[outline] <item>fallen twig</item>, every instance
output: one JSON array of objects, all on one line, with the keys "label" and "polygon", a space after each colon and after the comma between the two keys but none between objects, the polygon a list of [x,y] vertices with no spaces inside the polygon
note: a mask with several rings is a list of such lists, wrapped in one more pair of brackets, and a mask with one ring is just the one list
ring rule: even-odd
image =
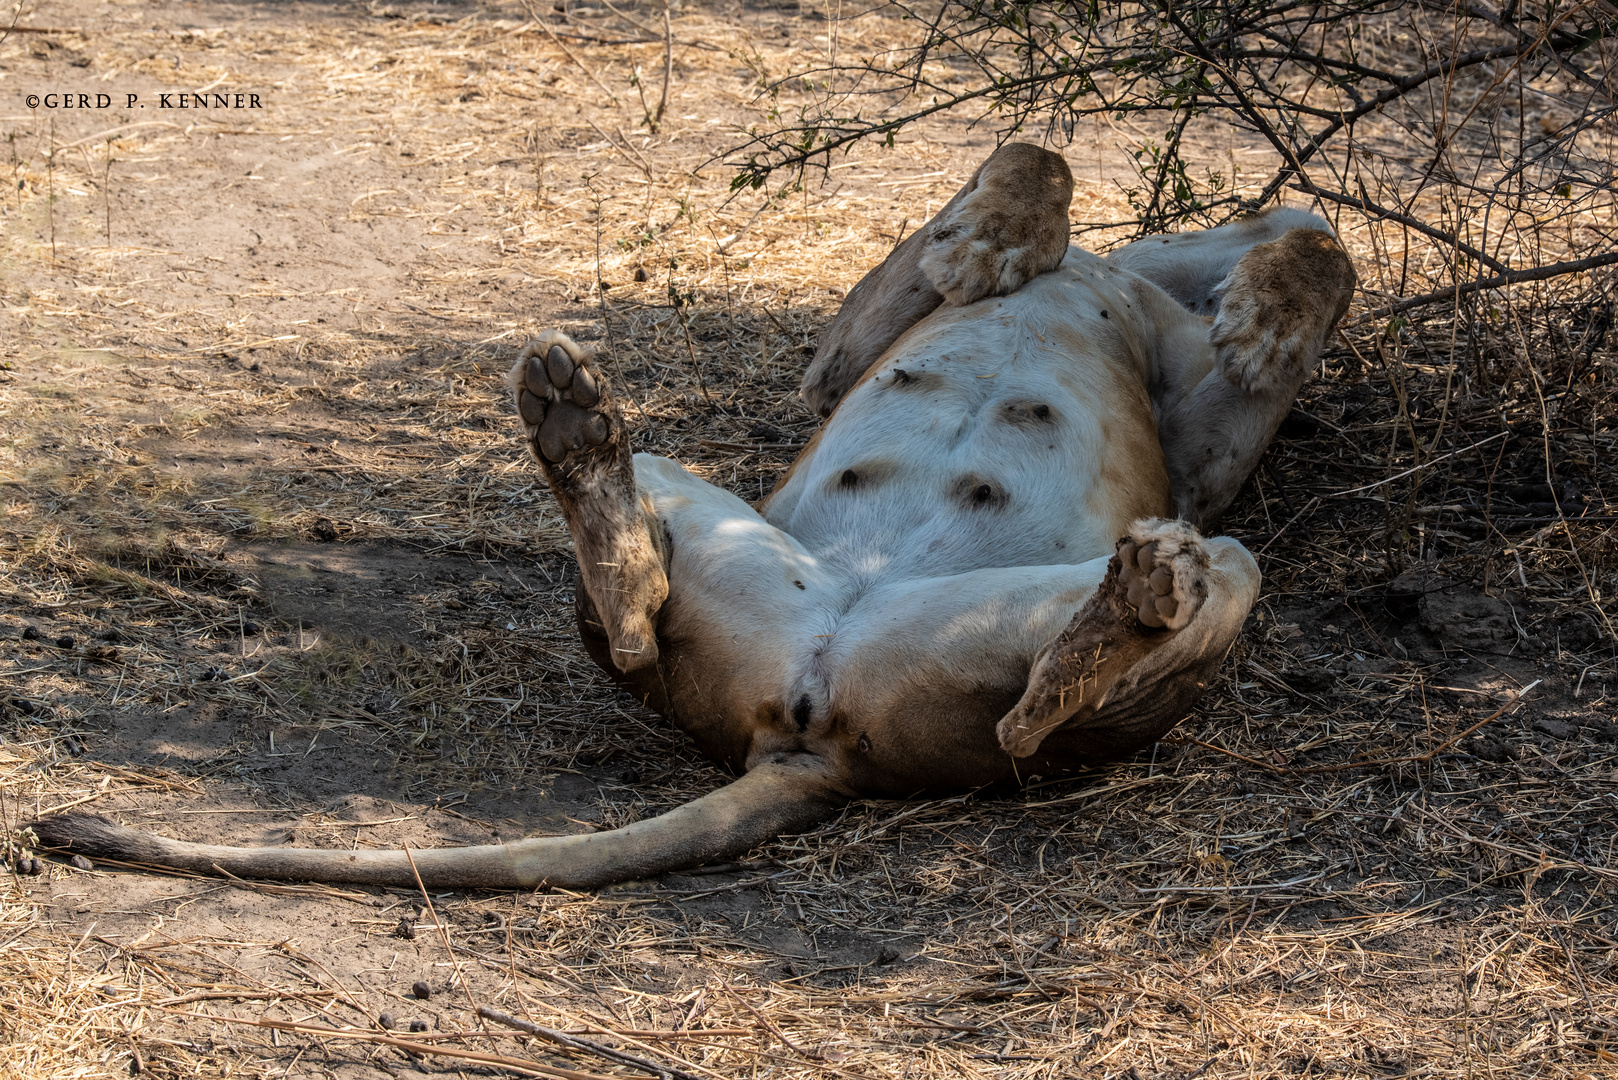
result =
[{"label": "fallen twig", "polygon": [[491,1054],[422,1043],[393,1037],[381,1033],[356,1029],[339,1029],[292,1022],[215,1015],[177,1010],[170,1010],[176,1015],[210,1021],[327,1037],[343,1038],[396,1048],[422,1056],[435,1055],[492,1065],[528,1075],[554,1077],[560,1080],[613,1080],[607,1075],[563,1068]]},{"label": "fallen twig", "polygon": [[1553,855],[1544,851],[1535,852],[1475,836],[1451,824],[1439,816],[1419,806],[1411,806],[1423,817],[1452,835],[1467,842],[1496,850],[1535,862],[1543,869],[1564,869],[1573,870],[1612,880],[1618,880],[1618,871],[1592,865],[1565,856]]},{"label": "fallen twig", "polygon": [[727,986],[723,988],[728,992],[770,1032],[786,1046],[805,1058],[815,1061],[824,1060],[824,1055],[804,1049],[796,1044],[781,1031],[779,1027],[732,988]]},{"label": "fallen twig", "polygon": [[572,52],[549,25],[542,21],[538,24],[572,62],[604,92],[608,95],[609,100],[616,104],[617,100],[616,94],[601,81],[589,67]]},{"label": "fallen twig", "polygon": [[476,1011],[479,1016],[514,1029],[549,1040],[563,1046],[597,1055],[605,1059],[653,1073],[659,1077],[675,1080],[698,1080],[696,1075],[677,1068],[658,1064],[595,1042],[518,1018],[488,1006],[479,1006]]},{"label": "fallen twig", "polygon": [[1511,435],[1511,431],[1504,431],[1488,437],[1468,446],[1431,459],[1416,466],[1379,481],[1333,493],[1325,497],[1334,498],[1370,490],[1402,478],[1436,463],[1480,447],[1497,440]]},{"label": "fallen twig", "polygon": [[455,980],[460,986],[474,1010],[479,1008],[464,978],[459,961],[451,944],[443,922],[437,915],[429,895],[423,883],[416,865],[410,846],[406,844],[403,849],[415,880],[426,910],[434,925],[450,959],[455,973]]}]

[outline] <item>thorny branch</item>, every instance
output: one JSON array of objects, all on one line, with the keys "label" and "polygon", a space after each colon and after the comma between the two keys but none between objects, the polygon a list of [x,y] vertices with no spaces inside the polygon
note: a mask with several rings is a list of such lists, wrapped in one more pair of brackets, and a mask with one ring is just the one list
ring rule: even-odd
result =
[{"label": "thorny branch", "polygon": [[[738,187],[791,186],[869,138],[890,144],[907,127],[945,112],[992,125],[1001,138],[1033,138],[1062,148],[1082,138],[1081,119],[1102,118],[1135,126],[1134,179],[1126,187],[1136,235],[1219,222],[1269,205],[1289,186],[1318,198],[1336,218],[1345,211],[1437,241],[1448,253],[1429,297],[1452,297],[1519,281],[1544,280],[1552,267],[1587,269],[1601,238],[1558,226],[1612,196],[1614,167],[1605,142],[1613,137],[1617,11],[1598,0],[1575,0],[1528,7],[1385,0],[1159,0],[1139,4],[1094,0],[892,0],[871,12],[914,26],[904,44],[797,74],[769,86],[774,125],[757,127],[731,157]],[[1206,136],[1223,125],[1260,137],[1272,162],[1262,182],[1219,167]],[[1164,123],[1160,138],[1140,129],[1153,121]],[[808,93],[795,107],[785,104],[795,88]]]}]

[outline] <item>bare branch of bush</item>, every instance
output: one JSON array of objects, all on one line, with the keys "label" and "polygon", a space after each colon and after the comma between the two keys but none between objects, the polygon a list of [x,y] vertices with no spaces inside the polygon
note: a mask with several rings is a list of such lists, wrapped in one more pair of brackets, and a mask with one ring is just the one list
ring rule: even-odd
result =
[{"label": "bare branch of bush", "polygon": [[[1384,271],[1370,287],[1408,307],[1606,263],[1609,235],[1589,227],[1591,209],[1609,210],[1613,201],[1614,38],[1618,13],[1600,0],[1501,6],[1349,0],[1321,3],[1261,0],[1133,3],[1057,0],[894,0],[871,14],[899,18],[914,28],[902,44],[860,59],[850,57],[773,85],[774,93],[794,85],[813,90],[808,101],[770,127],[759,127],[733,156],[737,187],[796,182],[867,139],[885,140],[937,113],[964,115],[1004,137],[1033,138],[1061,148],[1079,140],[1084,121],[1109,124],[1127,142],[1136,175],[1125,187],[1135,235],[1216,223],[1270,204],[1289,187],[1321,200],[1335,219],[1347,212],[1375,230]],[[1269,158],[1262,173],[1243,169],[1225,149],[1235,137]],[[1411,263],[1410,231],[1434,242],[1437,261]],[[1078,229],[1117,227],[1117,222],[1081,222]]]}]

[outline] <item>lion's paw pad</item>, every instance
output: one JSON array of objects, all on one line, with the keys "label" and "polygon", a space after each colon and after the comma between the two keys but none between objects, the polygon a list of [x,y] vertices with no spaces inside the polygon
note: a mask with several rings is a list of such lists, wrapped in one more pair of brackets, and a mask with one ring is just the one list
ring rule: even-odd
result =
[{"label": "lion's paw pad", "polygon": [[1155,529],[1138,529],[1120,543],[1117,553],[1119,568],[1118,585],[1128,606],[1143,625],[1152,628],[1178,629],[1188,624],[1208,594],[1204,575],[1208,566],[1207,555],[1195,533],[1183,525],[1177,525],[1166,535],[1154,535]]},{"label": "lion's paw pad", "polygon": [[559,464],[572,452],[602,445],[611,434],[610,403],[603,401],[603,385],[599,374],[592,371],[582,350],[562,334],[548,334],[527,344],[521,353],[511,374],[517,409],[536,448],[546,461]]}]

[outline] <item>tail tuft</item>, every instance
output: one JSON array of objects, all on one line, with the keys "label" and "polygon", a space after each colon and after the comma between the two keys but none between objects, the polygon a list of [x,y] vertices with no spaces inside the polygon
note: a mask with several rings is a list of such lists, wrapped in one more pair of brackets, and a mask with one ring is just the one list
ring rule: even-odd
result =
[{"label": "tail tuft", "polygon": [[63,850],[74,854],[133,862],[158,862],[162,854],[161,838],[122,826],[104,817],[89,813],[68,813],[37,820],[24,826],[32,831],[43,848]]}]

